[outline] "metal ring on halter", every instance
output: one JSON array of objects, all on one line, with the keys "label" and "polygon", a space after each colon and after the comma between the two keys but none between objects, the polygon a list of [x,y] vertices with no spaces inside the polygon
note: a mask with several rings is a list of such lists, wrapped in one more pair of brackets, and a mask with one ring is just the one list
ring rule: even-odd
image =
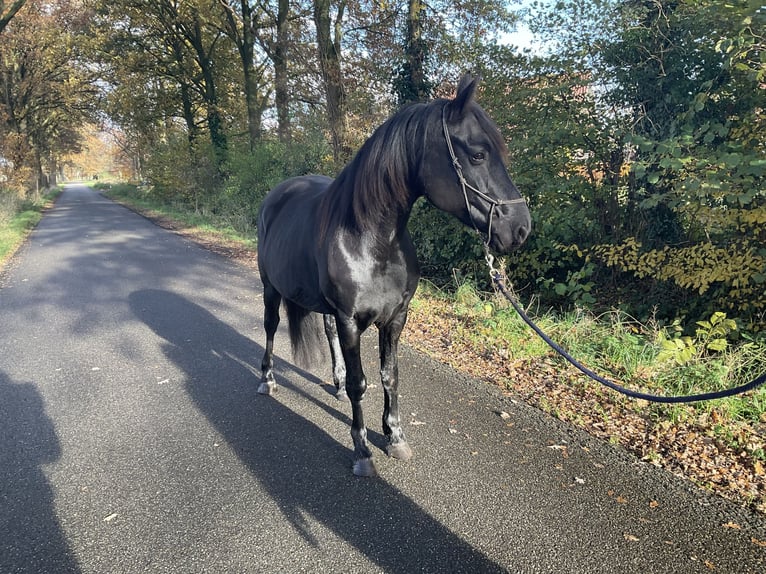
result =
[{"label": "metal ring on halter", "polygon": [[[484,242],[485,254],[490,257],[488,249],[492,230],[492,225],[496,206],[516,204],[517,203],[526,203],[523,197],[512,199],[499,200],[490,196],[468,183],[463,174],[462,166],[454,151],[447,125],[445,112],[446,106],[442,109],[442,125],[445,138],[452,163],[462,188],[466,208],[473,227],[480,236],[481,234],[471,212],[471,208],[468,197],[467,190],[471,190],[482,199],[490,204],[487,231],[487,238]],[[491,266],[490,260],[487,260]]]}]

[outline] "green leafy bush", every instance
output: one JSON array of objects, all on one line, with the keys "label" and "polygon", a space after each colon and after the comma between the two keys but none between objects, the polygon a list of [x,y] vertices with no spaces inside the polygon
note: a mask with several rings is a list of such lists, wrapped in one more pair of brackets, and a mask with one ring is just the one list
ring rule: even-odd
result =
[{"label": "green leafy bush", "polygon": [[258,210],[263,199],[268,191],[279,182],[290,177],[312,173],[319,173],[326,170],[327,144],[316,138],[293,144],[286,144],[265,137],[253,150],[242,148],[230,150],[226,164],[219,169],[216,165],[212,148],[197,145],[190,152],[188,142],[181,137],[177,137],[155,147],[147,162],[146,171],[150,195],[169,204],[179,204],[192,209],[196,212],[217,217],[240,233],[251,233],[254,229]]}]

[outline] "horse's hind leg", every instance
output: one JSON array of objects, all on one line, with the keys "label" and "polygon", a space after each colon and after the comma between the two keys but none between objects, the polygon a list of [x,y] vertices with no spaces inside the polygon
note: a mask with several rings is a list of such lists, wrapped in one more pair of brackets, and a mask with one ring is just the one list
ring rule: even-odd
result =
[{"label": "horse's hind leg", "polygon": [[273,286],[269,284],[267,280],[263,280],[264,286],[264,292],[263,296],[264,304],[264,328],[266,332],[266,345],[264,354],[261,365],[262,375],[261,383],[257,391],[261,394],[271,395],[275,392],[277,387],[273,373],[273,353],[274,337],[280,321],[279,312],[282,297]]},{"label": "horse's hind leg", "polygon": [[400,422],[398,386],[399,379],[398,370],[398,341],[406,319],[406,311],[401,317],[397,317],[390,324],[379,327],[380,372],[384,395],[383,429],[388,441],[387,454],[393,458],[404,460],[409,460],[413,454],[407,442]]},{"label": "horse's hind leg", "polygon": [[346,368],[341,349],[335,318],[331,315],[326,314],[324,317],[324,327],[331,351],[333,375],[333,379],[336,389],[336,397],[338,400],[347,401],[348,397],[346,391]]}]

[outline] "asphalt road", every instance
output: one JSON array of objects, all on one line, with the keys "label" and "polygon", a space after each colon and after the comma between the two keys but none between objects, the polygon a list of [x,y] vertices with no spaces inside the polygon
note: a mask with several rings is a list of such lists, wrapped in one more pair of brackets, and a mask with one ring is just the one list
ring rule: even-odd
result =
[{"label": "asphalt road", "polygon": [[[376,452],[380,477],[366,480],[352,476],[348,407],[331,396],[330,369],[307,374],[281,359],[277,364],[281,390],[274,398],[256,394],[262,346],[261,289],[257,275],[158,227],[82,186],[69,186],[3,275],[0,290],[0,574],[20,573],[439,572],[602,573],[766,572],[766,521],[590,437],[406,348],[401,351],[403,415],[415,458],[405,463]],[[372,443],[380,449],[381,387],[371,387],[365,401]],[[370,382],[376,382],[375,336],[365,338],[365,363]],[[284,332],[278,335],[277,355],[288,358]]]}]

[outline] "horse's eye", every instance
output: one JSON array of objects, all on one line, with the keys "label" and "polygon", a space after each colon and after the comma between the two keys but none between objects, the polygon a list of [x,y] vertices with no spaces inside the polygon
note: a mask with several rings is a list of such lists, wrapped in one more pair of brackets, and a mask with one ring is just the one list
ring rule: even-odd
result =
[{"label": "horse's eye", "polygon": [[485,153],[483,152],[477,152],[472,155],[471,158],[472,163],[477,164],[482,163],[485,159]]}]

